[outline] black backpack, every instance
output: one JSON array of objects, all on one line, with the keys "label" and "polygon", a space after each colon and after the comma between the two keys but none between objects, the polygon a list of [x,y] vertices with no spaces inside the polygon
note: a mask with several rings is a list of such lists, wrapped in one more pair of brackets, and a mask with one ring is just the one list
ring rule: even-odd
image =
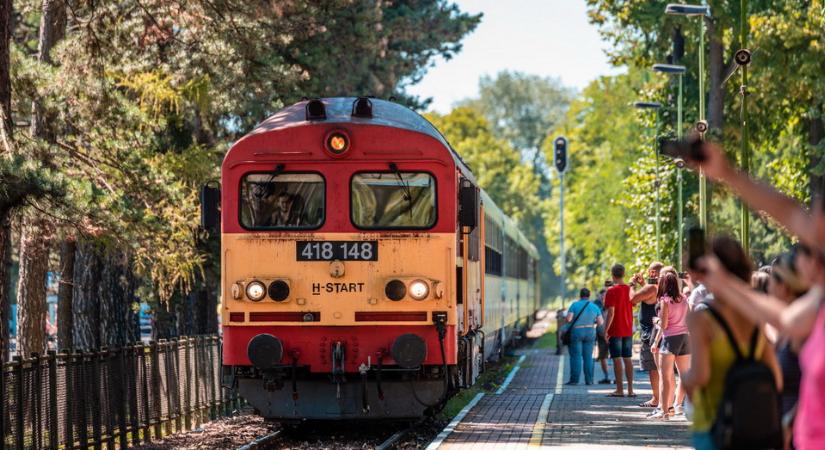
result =
[{"label": "black backpack", "polygon": [[750,341],[750,353],[747,357],[743,356],[730,328],[720,313],[709,306],[708,310],[724,330],[736,356],[736,360],[725,376],[723,393],[711,431],[712,436],[717,448],[721,450],[732,449],[763,449],[782,448],[783,444],[780,411],[780,398],[775,382],[774,374],[768,366],[754,357],[759,336],[759,327],[755,328]]}]

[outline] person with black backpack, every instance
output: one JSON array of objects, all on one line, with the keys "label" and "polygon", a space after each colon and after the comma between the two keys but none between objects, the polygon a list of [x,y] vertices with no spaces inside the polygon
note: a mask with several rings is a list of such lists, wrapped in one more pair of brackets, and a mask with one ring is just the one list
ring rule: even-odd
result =
[{"label": "person with black backpack", "polygon": [[[715,297],[707,302],[708,308],[691,313],[687,319],[690,331],[691,369],[681,377],[694,406],[693,422],[694,446],[698,449],[769,449],[782,447],[782,431],[779,410],[779,394],[782,384],[781,374],[774,351],[758,324],[727,304],[723,293],[715,293]],[[749,281],[752,269],[750,261],[738,242],[728,237],[718,237],[713,240],[711,247],[722,266],[739,279]],[[702,278],[701,272],[691,275]]]}]

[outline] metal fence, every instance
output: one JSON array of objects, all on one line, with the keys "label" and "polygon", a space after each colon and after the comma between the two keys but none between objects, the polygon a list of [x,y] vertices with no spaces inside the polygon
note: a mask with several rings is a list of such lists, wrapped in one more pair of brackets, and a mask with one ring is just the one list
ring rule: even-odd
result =
[{"label": "metal fence", "polygon": [[118,448],[123,449],[159,438],[170,433],[199,427],[201,423],[229,414],[239,406],[239,399],[221,386],[221,339],[216,336],[201,336],[129,346],[118,349],[104,349],[97,352],[51,353],[26,359],[17,358],[3,366],[0,379],[0,411],[2,418],[0,450]]}]

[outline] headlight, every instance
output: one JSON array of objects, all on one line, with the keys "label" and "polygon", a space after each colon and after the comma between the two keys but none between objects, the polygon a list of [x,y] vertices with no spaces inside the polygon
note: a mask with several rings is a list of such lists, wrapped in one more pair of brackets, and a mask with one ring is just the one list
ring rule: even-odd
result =
[{"label": "headlight", "polygon": [[266,293],[266,288],[262,282],[258,281],[253,281],[248,283],[245,290],[247,298],[252,301],[256,302],[261,300],[265,297]]},{"label": "headlight", "polygon": [[276,280],[270,284],[269,289],[269,296],[275,301],[280,302],[285,300],[288,298],[290,291],[288,284],[282,280]]},{"label": "headlight", "polygon": [[429,286],[425,281],[421,280],[414,280],[410,285],[409,291],[411,297],[417,300],[423,300],[428,296],[429,292]]},{"label": "headlight", "polygon": [[385,288],[385,293],[387,297],[391,300],[395,301],[399,301],[403,299],[406,294],[406,287],[402,281],[398,280],[392,280],[388,282]]}]

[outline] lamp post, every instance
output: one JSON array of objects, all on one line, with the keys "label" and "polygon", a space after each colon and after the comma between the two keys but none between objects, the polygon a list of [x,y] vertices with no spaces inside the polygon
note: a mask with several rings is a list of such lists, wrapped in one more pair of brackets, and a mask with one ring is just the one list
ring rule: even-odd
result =
[{"label": "lamp post", "polygon": [[[653,64],[653,70],[658,72],[678,75],[677,121],[677,139],[682,139],[683,135],[683,118],[682,114],[683,98],[683,76],[686,71],[686,67],[681,65],[665,64]],[[677,259],[680,272],[681,271],[683,247],[683,236],[684,232],[683,217],[683,182],[682,165],[677,164],[677,190],[678,194],[677,219],[678,234],[677,253]]]},{"label": "lamp post", "polygon": [[[705,5],[668,4],[665,10],[665,14],[692,17],[700,17],[700,34],[699,43],[700,47],[699,56],[699,89],[700,93],[699,102],[699,121],[705,121],[705,113],[704,64],[705,54],[704,50],[705,32],[705,27],[704,18],[711,16],[710,7]],[[702,170],[700,170],[699,177],[699,220],[701,228],[708,230],[708,219],[709,199],[707,189],[707,180]],[[700,133],[703,139],[705,133]]]},{"label": "lamp post", "polygon": [[[750,160],[749,141],[749,134],[747,116],[747,67],[750,62],[750,53],[746,48],[746,42],[748,31],[747,14],[747,0],[740,0],[740,39],[742,47],[735,55],[735,60],[741,69],[741,86],[740,90],[742,97],[741,103],[742,149],[741,165],[744,172],[749,173]],[[741,237],[742,245],[746,252],[750,252],[749,223],[750,218],[748,209],[744,202],[740,202],[741,214]]]},{"label": "lamp post", "polygon": [[[661,226],[660,188],[659,169],[659,152],[654,135],[654,150],[656,159],[655,170],[655,183],[656,205],[656,216],[655,221],[656,239],[655,243],[656,259],[661,260],[660,246]],[[634,103],[634,106],[639,109],[650,109],[657,110],[662,107],[661,103],[641,101]]]}]

